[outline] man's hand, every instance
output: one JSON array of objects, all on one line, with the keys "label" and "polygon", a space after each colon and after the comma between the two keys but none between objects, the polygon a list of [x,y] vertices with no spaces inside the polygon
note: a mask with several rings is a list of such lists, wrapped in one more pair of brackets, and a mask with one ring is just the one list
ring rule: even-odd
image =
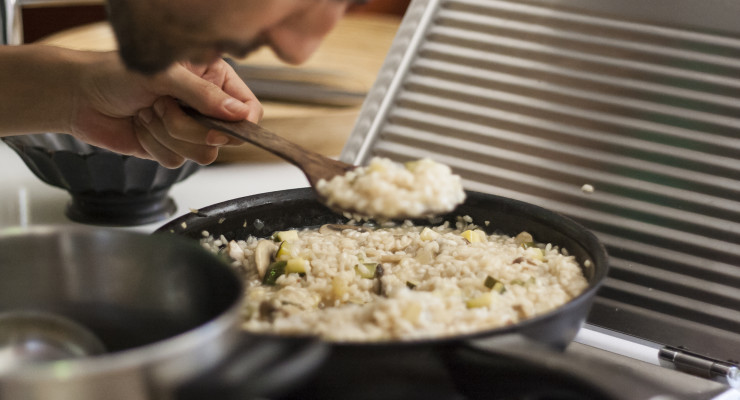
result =
[{"label": "man's hand", "polygon": [[254,95],[226,62],[219,60],[207,66],[196,66],[185,63],[174,65],[164,72],[153,76],[142,75],[126,70],[115,53],[106,53],[87,65],[81,73],[81,86],[73,108],[70,131],[76,137],[91,144],[121,153],[155,160],[167,167],[174,168],[182,165],[188,158],[204,165],[215,161],[220,146],[240,144],[236,140],[216,131],[210,131],[186,115],[179,107],[182,102],[204,114],[222,119],[235,121],[246,119],[256,123],[262,119],[263,108]]}]

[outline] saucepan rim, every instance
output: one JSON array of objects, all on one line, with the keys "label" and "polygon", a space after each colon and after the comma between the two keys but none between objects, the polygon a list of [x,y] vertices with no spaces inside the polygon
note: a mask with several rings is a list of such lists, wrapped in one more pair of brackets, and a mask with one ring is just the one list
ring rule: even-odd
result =
[{"label": "saucepan rim", "polygon": [[[158,341],[118,351],[79,358],[64,360],[64,379],[75,379],[75,377],[101,375],[129,368],[140,367],[175,357],[180,354],[196,350],[203,344],[222,337],[238,326],[241,305],[244,297],[243,283],[236,272],[214,254],[207,254],[202,257],[210,257],[213,262],[208,266],[222,268],[234,277],[237,292],[229,305],[204,323]],[[63,227],[48,225],[40,225],[23,228],[11,228],[0,230],[0,239],[16,236],[39,235],[108,235],[113,239],[132,240],[144,240],[168,246],[175,246],[205,254],[197,244],[183,238],[164,237],[137,232],[114,230],[108,228],[83,226]],[[33,363],[0,373],[0,381],[17,379],[28,380],[56,379],[60,377],[60,364],[56,362]]]}]

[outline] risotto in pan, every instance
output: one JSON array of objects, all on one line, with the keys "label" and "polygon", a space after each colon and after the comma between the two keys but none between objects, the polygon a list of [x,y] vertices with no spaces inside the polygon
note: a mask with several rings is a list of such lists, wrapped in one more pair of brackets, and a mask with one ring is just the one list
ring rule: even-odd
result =
[{"label": "risotto in pan", "polygon": [[319,228],[276,232],[269,238],[248,237],[232,241],[203,234],[202,244],[209,249],[226,253],[246,281],[246,300],[244,306],[244,327],[249,331],[285,334],[316,334],[330,341],[362,341],[411,340],[462,334],[509,325],[551,310],[569,301],[587,288],[588,284],[577,261],[564,249],[537,241],[527,231],[512,237],[487,233],[465,216],[452,224],[446,222],[437,226],[415,226],[408,222],[399,225],[378,227],[366,224],[326,225]]}]

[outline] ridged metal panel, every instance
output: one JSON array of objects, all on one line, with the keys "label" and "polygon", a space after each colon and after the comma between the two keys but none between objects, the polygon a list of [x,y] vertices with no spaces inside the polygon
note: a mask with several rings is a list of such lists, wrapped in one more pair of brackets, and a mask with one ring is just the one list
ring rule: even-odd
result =
[{"label": "ridged metal panel", "polygon": [[[612,270],[589,318],[591,323],[722,360],[740,360],[740,28],[719,30],[731,9],[724,1],[642,1],[640,12],[617,12],[597,1],[414,0],[341,158],[361,164],[376,154],[401,161],[427,156],[448,164],[463,177],[466,188],[507,196],[547,207],[570,216],[594,231],[609,249]],[[702,10],[701,17],[685,13],[671,23],[641,10],[651,6]],[[595,187],[593,194],[580,190],[585,183]],[[714,15],[717,25],[701,26]]]}]

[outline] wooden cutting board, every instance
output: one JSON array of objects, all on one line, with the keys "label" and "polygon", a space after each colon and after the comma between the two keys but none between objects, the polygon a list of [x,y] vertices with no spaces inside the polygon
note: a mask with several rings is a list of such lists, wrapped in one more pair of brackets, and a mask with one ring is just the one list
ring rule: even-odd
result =
[{"label": "wooden cutting board", "polygon": [[[385,58],[400,22],[400,17],[381,14],[359,13],[346,15],[328,36],[314,55],[304,64],[297,67],[287,65],[276,58],[269,49],[262,49],[237,62],[258,66],[273,66],[283,71],[292,69],[321,72],[325,76],[330,76],[333,83],[346,89],[365,92],[370,89]],[[263,102],[264,111],[263,126],[311,150],[330,156],[338,156],[353,127],[361,106],[341,107],[319,106],[277,102]],[[106,51],[115,49],[115,39],[108,22],[100,22],[63,31],[42,39],[41,43],[82,50]],[[248,143],[242,146],[222,149],[216,162],[241,162],[278,161],[277,157]]]}]

